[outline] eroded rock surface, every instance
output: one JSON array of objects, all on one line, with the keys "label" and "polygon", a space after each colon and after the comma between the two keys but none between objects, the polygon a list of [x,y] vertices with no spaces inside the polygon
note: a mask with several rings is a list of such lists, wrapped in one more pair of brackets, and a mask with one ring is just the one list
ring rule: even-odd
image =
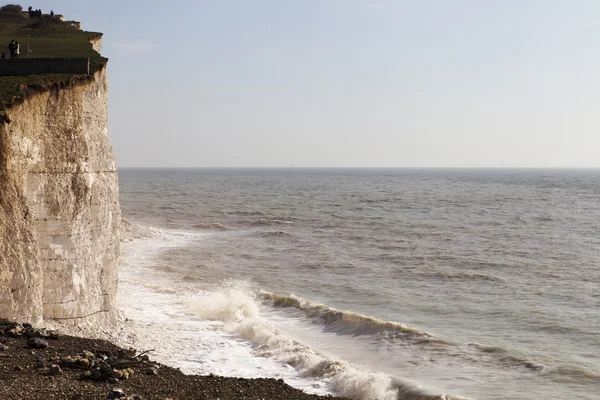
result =
[{"label": "eroded rock surface", "polygon": [[108,83],[104,69],[96,73],[95,79],[33,94],[21,104],[7,110],[8,123],[0,127],[0,317],[39,323],[43,318],[59,320],[69,324],[109,322],[115,318],[114,303],[117,280],[117,259],[119,255],[119,231],[120,213],[117,170],[113,151],[107,133],[107,105]]}]

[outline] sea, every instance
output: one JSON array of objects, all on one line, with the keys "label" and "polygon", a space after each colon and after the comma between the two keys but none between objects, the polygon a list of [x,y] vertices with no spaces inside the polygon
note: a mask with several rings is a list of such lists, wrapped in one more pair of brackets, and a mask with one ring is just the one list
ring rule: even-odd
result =
[{"label": "sea", "polygon": [[247,378],[268,377],[278,379],[309,393],[338,395],[358,399],[600,399],[600,169],[223,169],[120,169],[119,182],[124,231],[118,302],[125,319],[121,335],[134,341],[141,350],[153,350],[153,357],[188,374],[212,374]]}]

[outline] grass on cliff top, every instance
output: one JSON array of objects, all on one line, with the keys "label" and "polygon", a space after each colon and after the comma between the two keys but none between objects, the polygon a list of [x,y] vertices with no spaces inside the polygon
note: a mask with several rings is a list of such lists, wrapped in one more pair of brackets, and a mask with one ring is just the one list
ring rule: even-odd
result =
[{"label": "grass on cliff top", "polygon": [[99,33],[82,31],[77,30],[70,26],[59,26],[55,28],[35,29],[20,27],[14,27],[11,29],[2,29],[1,20],[0,16],[0,50],[9,55],[8,44],[12,38],[20,43],[20,57],[26,58],[29,45],[29,58],[50,58],[73,57],[99,57],[99,54],[94,50],[89,40],[100,35]]},{"label": "grass on cliff top", "polygon": [[[105,60],[93,48],[89,40],[101,36],[101,33],[81,31],[72,26],[69,22],[62,22],[45,15],[41,18],[29,18],[19,13],[8,11],[0,11],[0,52],[4,52],[9,55],[8,44],[12,38],[20,43],[20,57],[26,59],[29,45],[29,58],[90,57],[90,69],[95,70],[104,64]],[[0,113],[16,99],[22,97],[21,87],[27,86],[39,88],[45,87],[52,83],[68,84],[73,78],[75,74],[48,74],[44,75],[16,76],[0,77]]]},{"label": "grass on cliff top", "polygon": [[24,94],[21,89],[22,85],[26,85],[30,88],[35,89],[40,89],[54,83],[59,83],[68,84],[77,75],[73,74],[45,74],[41,75],[21,76],[0,76],[0,112],[15,100],[23,96]]}]

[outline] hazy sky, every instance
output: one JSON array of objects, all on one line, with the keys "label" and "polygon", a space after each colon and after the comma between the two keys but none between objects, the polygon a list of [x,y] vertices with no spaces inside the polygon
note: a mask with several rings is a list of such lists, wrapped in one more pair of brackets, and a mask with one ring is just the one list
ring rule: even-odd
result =
[{"label": "hazy sky", "polygon": [[187,167],[197,166],[316,167],[600,167],[600,0],[453,0],[380,0],[239,0],[137,1],[45,0],[30,4],[47,12],[50,8],[68,18],[82,21],[84,29],[104,32],[103,55],[109,57],[110,104],[109,131],[120,166],[154,166]]}]

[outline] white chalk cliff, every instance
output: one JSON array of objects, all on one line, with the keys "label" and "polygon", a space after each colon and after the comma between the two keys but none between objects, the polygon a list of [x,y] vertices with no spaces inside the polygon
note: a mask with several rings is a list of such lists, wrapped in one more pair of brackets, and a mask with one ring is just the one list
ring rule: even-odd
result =
[{"label": "white chalk cliff", "polygon": [[117,170],[114,155],[107,132],[107,105],[108,85],[105,67],[92,77],[61,87],[54,87],[31,94],[21,103],[6,110],[6,122],[0,125],[0,317],[37,323],[44,319],[54,319],[69,324],[107,323],[115,320],[115,298],[117,283],[117,261],[119,254],[119,235],[120,213]]}]

